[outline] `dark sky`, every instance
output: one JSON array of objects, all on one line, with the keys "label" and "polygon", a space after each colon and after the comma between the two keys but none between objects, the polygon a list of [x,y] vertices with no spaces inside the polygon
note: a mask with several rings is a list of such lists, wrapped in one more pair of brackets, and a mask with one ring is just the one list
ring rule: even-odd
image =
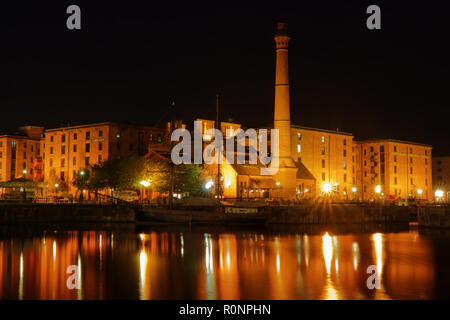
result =
[{"label": "dark sky", "polygon": [[[214,118],[216,93],[221,94],[221,119],[231,118],[249,127],[264,125],[273,121],[274,77],[275,61],[273,36],[276,21],[286,21],[292,38],[289,55],[291,86],[291,113],[293,122],[301,125],[352,132],[356,139],[389,137],[432,144],[436,154],[450,154],[449,105],[450,87],[449,12],[442,2],[386,1],[344,1],[246,2],[213,1],[202,3],[191,2],[153,1],[19,1],[2,2],[0,10],[0,129],[10,129],[25,124],[53,126],[101,121],[125,121],[142,124],[154,124],[164,118],[171,100],[176,100],[177,116],[190,124],[195,117]],[[66,7],[77,3],[82,9],[82,30],[70,32],[66,27]],[[379,4],[382,12],[382,29],[373,31],[366,29],[366,7],[371,4]]]}]

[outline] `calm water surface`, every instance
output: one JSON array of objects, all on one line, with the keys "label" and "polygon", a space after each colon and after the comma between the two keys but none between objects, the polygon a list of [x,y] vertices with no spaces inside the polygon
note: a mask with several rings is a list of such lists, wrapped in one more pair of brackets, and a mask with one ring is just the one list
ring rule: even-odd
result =
[{"label": "calm water surface", "polygon": [[[424,231],[408,226],[389,228],[378,226],[348,226],[343,228],[315,227],[285,227],[253,229],[206,227],[146,227],[127,224],[92,228],[80,226],[76,227],[29,225],[3,226],[0,230],[0,299],[425,299],[450,298],[450,235],[443,231]],[[69,265],[80,266],[80,290],[68,290],[66,283],[69,276],[66,272]],[[381,277],[381,288],[377,290],[366,289],[367,268],[374,264]]]}]

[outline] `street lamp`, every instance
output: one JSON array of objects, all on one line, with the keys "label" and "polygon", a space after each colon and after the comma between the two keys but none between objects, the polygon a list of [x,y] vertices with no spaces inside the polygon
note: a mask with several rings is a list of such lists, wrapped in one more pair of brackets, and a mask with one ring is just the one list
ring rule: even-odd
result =
[{"label": "street lamp", "polygon": [[421,189],[419,189],[418,188],[417,193],[419,196],[420,199],[422,194],[423,194],[423,190]]},{"label": "street lamp", "polygon": [[435,192],[435,196],[437,201],[440,201],[444,195],[444,191],[442,190],[436,190]]},{"label": "street lamp", "polygon": [[25,169],[23,169],[23,175],[25,176],[27,174],[27,170]]},{"label": "street lamp", "polygon": [[210,180],[206,182],[204,187],[208,190],[211,189],[211,188],[214,184],[215,183],[211,180]]},{"label": "street lamp", "polygon": [[381,186],[379,185],[378,184],[375,188],[375,192],[378,194],[382,193],[381,192]]},{"label": "street lamp", "polygon": [[[151,183],[150,184],[150,180],[141,180],[140,183],[140,185],[144,187],[144,188],[148,188],[149,187]],[[142,192],[142,196],[141,198],[143,202],[145,200],[143,199],[147,197],[147,201],[148,199],[148,190],[144,190],[143,194]]]},{"label": "street lamp", "polygon": [[326,182],[324,184],[323,182],[322,188],[323,192],[328,193],[330,193],[332,190],[332,185],[330,183]]},{"label": "street lamp", "polygon": [[277,181],[276,184],[277,196],[277,200],[279,200],[280,196],[280,192],[279,188],[280,190],[280,184],[281,186],[280,182]]},{"label": "street lamp", "polygon": [[146,180],[142,180],[141,182],[140,180],[140,184],[144,187],[149,187],[150,185],[150,181]]}]

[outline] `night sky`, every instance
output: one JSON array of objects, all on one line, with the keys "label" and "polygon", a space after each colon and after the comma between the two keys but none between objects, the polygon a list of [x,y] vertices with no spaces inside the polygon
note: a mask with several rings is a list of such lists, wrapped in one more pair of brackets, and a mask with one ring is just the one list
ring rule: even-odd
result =
[{"label": "night sky", "polygon": [[[275,54],[273,37],[276,21],[287,21],[291,40],[289,55],[291,86],[291,116],[294,124],[352,132],[356,139],[377,138],[391,138],[421,142],[433,145],[435,154],[450,155],[449,105],[450,89],[449,10],[440,3],[404,1],[296,1],[291,3],[210,1],[206,3],[157,1],[59,1],[3,1],[0,10],[0,131],[30,124],[52,127],[102,121],[121,121],[152,125],[169,120],[167,113],[170,102],[175,99],[177,117],[192,126],[192,120],[198,117],[213,119],[215,114],[215,94],[220,93],[221,120],[231,118],[247,127],[266,125],[273,121]],[[66,7],[71,4],[80,5],[82,12],[82,30],[72,32],[66,28]],[[381,7],[382,30],[366,29],[366,7],[374,3]]]}]

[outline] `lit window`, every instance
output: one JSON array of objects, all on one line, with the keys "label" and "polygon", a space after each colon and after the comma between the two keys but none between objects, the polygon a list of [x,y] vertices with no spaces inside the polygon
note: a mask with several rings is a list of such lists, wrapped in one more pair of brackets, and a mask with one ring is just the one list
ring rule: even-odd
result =
[{"label": "lit window", "polygon": [[299,143],[297,146],[297,152],[300,153],[301,151],[301,146]]},{"label": "lit window", "polygon": [[347,164],[345,160],[343,162],[343,168],[346,169],[347,168]]},{"label": "lit window", "polygon": [[322,143],[325,143],[325,138],[323,135],[321,138]]},{"label": "lit window", "polygon": [[300,134],[302,133],[297,133],[297,136],[298,140],[301,140],[302,135]]}]

